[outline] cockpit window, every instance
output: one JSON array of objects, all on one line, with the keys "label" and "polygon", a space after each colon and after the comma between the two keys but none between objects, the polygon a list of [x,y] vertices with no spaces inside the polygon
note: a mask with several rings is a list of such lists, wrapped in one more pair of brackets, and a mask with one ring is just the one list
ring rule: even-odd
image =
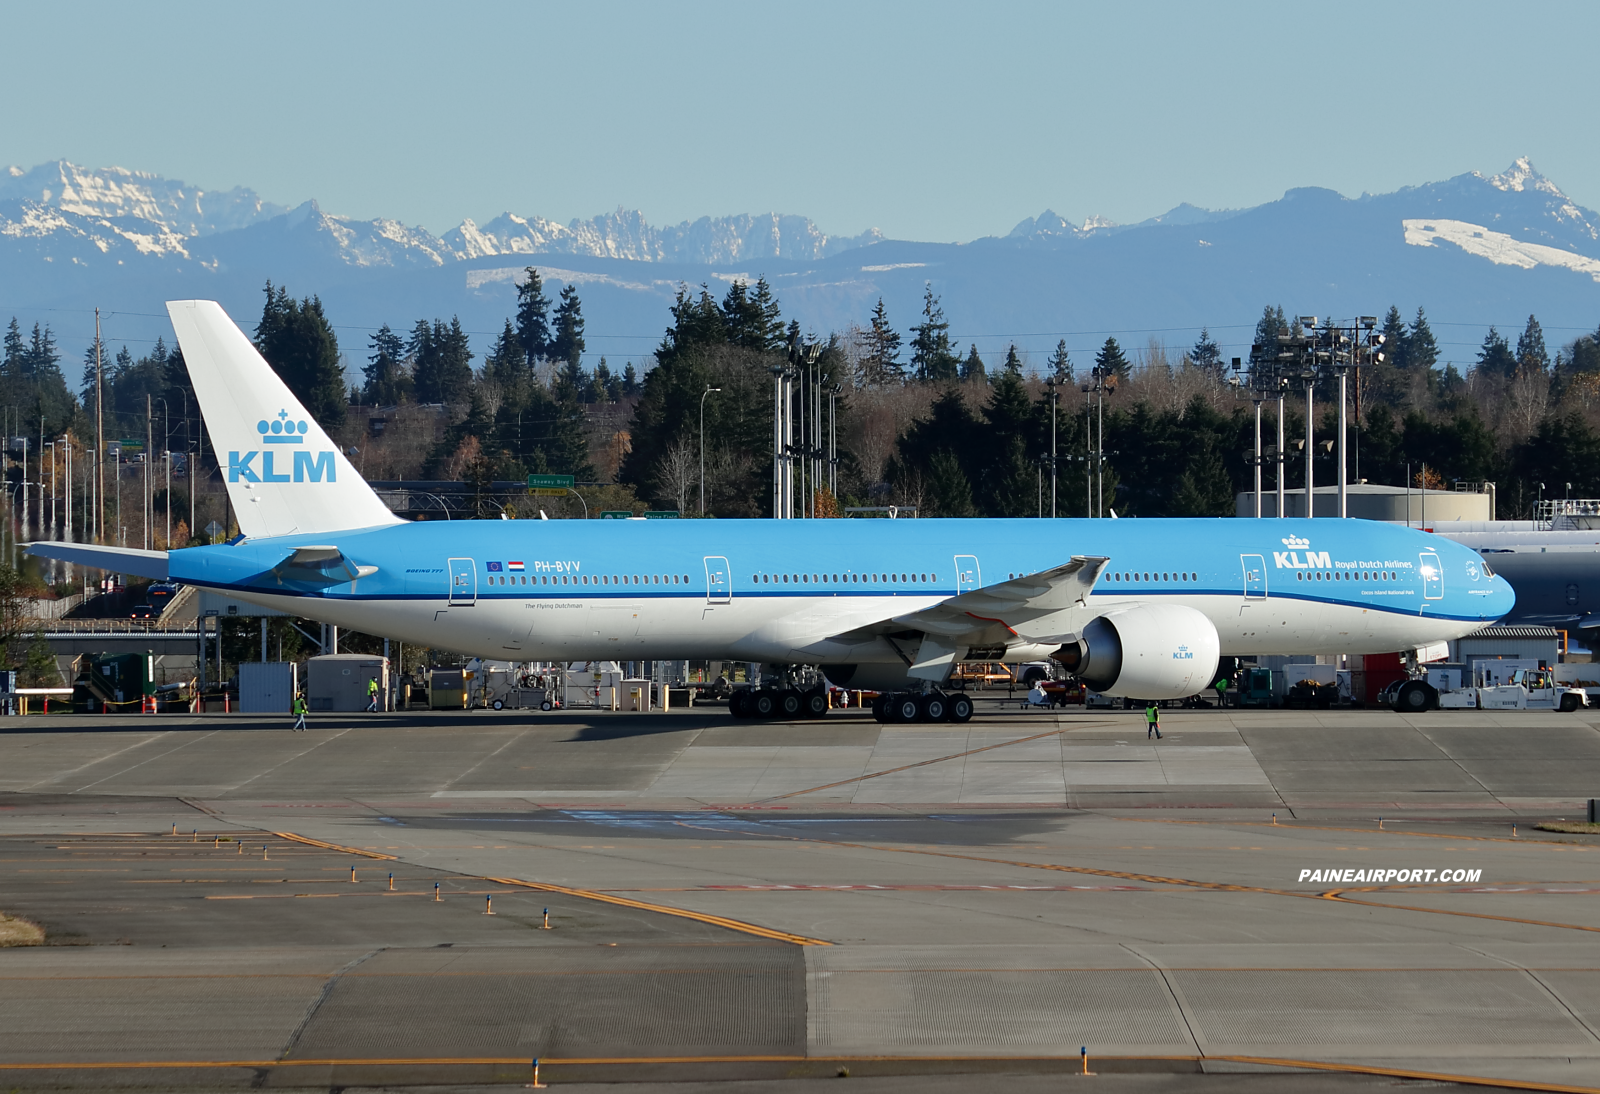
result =
[{"label": "cockpit window", "polygon": [[1485,577],[1492,577],[1496,576],[1487,559],[1483,558],[1481,564],[1482,571]]}]

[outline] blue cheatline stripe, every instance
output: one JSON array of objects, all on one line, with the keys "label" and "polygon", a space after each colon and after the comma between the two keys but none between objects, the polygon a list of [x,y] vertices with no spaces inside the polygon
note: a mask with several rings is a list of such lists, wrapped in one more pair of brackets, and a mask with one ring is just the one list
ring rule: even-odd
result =
[{"label": "blue cheatline stripe", "polygon": [[[325,592],[265,588],[244,584],[203,585],[192,581],[197,587],[323,601],[356,602],[437,602],[450,605],[449,594],[339,594],[330,596]],[[1320,597],[1299,593],[1279,593],[1264,597],[1248,598],[1253,602],[1289,600],[1348,608],[1359,608],[1389,615],[1417,617],[1427,611],[1427,618],[1460,622],[1479,622],[1483,616],[1450,614],[1427,607],[1442,602],[1435,600],[1421,601],[1422,606],[1390,606]],[[507,594],[478,592],[473,599],[505,601],[574,599],[584,601],[708,601],[705,592],[690,590],[635,595],[626,593],[545,593],[542,586],[539,595],[513,594],[508,588]],[[951,590],[933,590],[917,593],[889,590],[813,591],[792,590],[733,591],[729,601],[770,600],[848,596],[864,599],[885,599],[918,596],[954,596]],[[1098,589],[1096,595],[1115,596],[1134,601],[1148,598],[1190,596],[1218,596],[1245,599],[1240,592],[1197,589],[1142,590],[1136,593]]]}]

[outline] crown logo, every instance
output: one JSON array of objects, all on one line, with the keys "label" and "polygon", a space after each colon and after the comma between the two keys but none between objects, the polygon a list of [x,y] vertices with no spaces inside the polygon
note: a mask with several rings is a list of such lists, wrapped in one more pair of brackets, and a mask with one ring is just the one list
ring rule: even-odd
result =
[{"label": "crown logo", "polygon": [[1303,549],[1310,547],[1310,540],[1292,535],[1281,540],[1284,545],[1291,549]]},{"label": "crown logo", "polygon": [[293,421],[286,409],[281,409],[272,420],[263,419],[257,422],[257,429],[266,444],[303,444],[303,435],[308,432],[309,426],[305,420]]}]

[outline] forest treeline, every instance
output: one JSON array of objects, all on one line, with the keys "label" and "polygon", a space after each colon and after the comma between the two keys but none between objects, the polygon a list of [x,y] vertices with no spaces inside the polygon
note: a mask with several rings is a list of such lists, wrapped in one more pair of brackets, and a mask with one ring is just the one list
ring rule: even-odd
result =
[{"label": "forest treeline", "polygon": [[[253,338],[260,351],[329,431],[356,452],[368,478],[435,478],[490,482],[555,471],[595,484],[611,507],[698,509],[703,408],[706,511],[722,517],[770,515],[772,375],[803,338],[767,282],[735,282],[722,295],[681,285],[652,359],[614,369],[603,356],[589,368],[582,303],[575,285],[550,297],[537,270],[529,267],[517,289],[516,307],[478,361],[458,318],[424,317],[385,326],[368,336],[356,386],[346,386],[345,354],[320,300],[269,283]],[[1251,487],[1254,425],[1247,370],[1234,371],[1206,330],[1192,346],[1102,344],[1091,360],[1074,361],[1063,340],[1041,361],[1012,347],[992,361],[954,341],[939,298],[929,286],[916,320],[901,332],[880,299],[859,324],[826,336],[813,372],[836,391],[839,503],[915,505],[926,516],[1033,516],[1048,511],[1052,425],[1057,456],[1057,512],[1085,513],[1096,405],[1089,381],[1101,379],[1106,457],[1105,505],[1124,516],[1231,515],[1236,493]],[[1600,496],[1600,329],[1550,350],[1534,316],[1515,337],[1492,328],[1468,361],[1448,360],[1420,307],[1409,319],[1392,306],[1383,319],[1385,361],[1364,367],[1352,389],[1351,476],[1397,486],[1426,472],[1428,486],[1494,480],[1503,517],[1529,516],[1538,495]],[[68,389],[54,332],[38,325],[28,334],[12,319],[0,363],[0,405],[12,408],[13,433],[92,436],[95,346],[89,348],[77,394]],[[142,357],[101,346],[108,435],[143,436],[148,396],[158,418],[199,428],[180,352],[160,341]],[[1332,380],[1316,391],[1315,438],[1333,441],[1338,423]],[[1254,340],[1268,345],[1295,317],[1275,305],[1262,309]],[[1304,399],[1297,394],[1286,405],[1286,435],[1304,437]],[[1302,484],[1303,460],[1295,455],[1285,473],[1290,489]],[[171,425],[171,448],[200,446]],[[1275,433],[1275,401],[1263,413],[1268,444]],[[1329,455],[1317,481],[1334,481]]]}]

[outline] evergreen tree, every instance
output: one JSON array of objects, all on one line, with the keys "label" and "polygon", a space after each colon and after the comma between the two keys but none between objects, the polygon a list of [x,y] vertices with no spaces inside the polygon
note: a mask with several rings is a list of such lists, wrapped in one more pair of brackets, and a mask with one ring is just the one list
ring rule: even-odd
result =
[{"label": "evergreen tree", "polygon": [[1022,363],[1015,344],[1011,344],[1008,348],[1007,355],[1002,367],[1006,373],[1020,378],[1022,371]]},{"label": "evergreen tree", "polygon": [[520,337],[508,318],[500,334],[484,360],[483,372],[484,378],[500,386],[503,394],[514,397],[517,387],[527,376],[527,364]]},{"label": "evergreen tree", "polygon": [[1021,378],[1020,361],[1017,370],[1003,369],[995,379],[990,397],[981,411],[985,427],[978,448],[981,458],[978,480],[986,516],[1020,517],[1036,512],[1037,475],[1031,456],[1040,419]]},{"label": "evergreen tree", "polygon": [[969,356],[960,364],[959,375],[962,381],[986,381],[986,369],[974,343],[970,345]]},{"label": "evergreen tree", "polygon": [[1425,374],[1432,370],[1437,362],[1439,356],[1437,343],[1427,322],[1423,309],[1419,307],[1405,340],[1406,354],[1403,367],[1417,370]]},{"label": "evergreen tree", "polygon": [[13,315],[4,338],[4,346],[3,367],[5,375],[12,376],[19,373],[25,353],[25,346],[17,319]]},{"label": "evergreen tree", "polygon": [[640,385],[639,379],[634,365],[631,361],[626,363],[622,377],[621,387],[623,396],[632,397],[638,393]]},{"label": "evergreen tree", "polygon": [[525,359],[530,366],[550,356],[551,332],[549,322],[549,300],[542,292],[542,281],[536,268],[526,267],[524,281],[518,288],[518,301],[516,325],[519,340]]},{"label": "evergreen tree", "polygon": [[296,302],[281,285],[276,291],[269,280],[265,290],[266,298],[262,318],[256,329],[255,343],[258,350],[309,412],[326,428],[336,427],[344,421],[348,397],[339,356],[337,340],[318,296],[312,296]]},{"label": "evergreen tree", "polygon": [[1409,333],[1405,322],[1396,306],[1392,305],[1385,317],[1381,331],[1384,340],[1382,350],[1387,364],[1397,369],[1405,369],[1409,362]]},{"label": "evergreen tree", "polygon": [[1064,339],[1060,339],[1049,359],[1050,376],[1059,384],[1071,384],[1075,382],[1074,368]]},{"label": "evergreen tree", "polygon": [[1109,337],[1095,357],[1096,367],[1100,376],[1106,378],[1115,378],[1115,382],[1126,380],[1132,368],[1114,337]]},{"label": "evergreen tree", "polygon": [[1530,314],[1524,331],[1519,337],[1515,352],[1518,367],[1527,374],[1548,372],[1550,364],[1541,327],[1534,316]]},{"label": "evergreen tree", "polygon": [[554,320],[554,333],[549,346],[548,357],[553,360],[567,362],[574,370],[578,367],[585,348],[584,324],[579,297],[575,286],[569,284],[562,289]]},{"label": "evergreen tree", "polygon": [[927,505],[931,516],[955,518],[971,517],[976,515],[970,483],[957,457],[949,451],[939,451],[930,459],[925,484]]},{"label": "evergreen tree", "polygon": [[1507,340],[1491,325],[1482,343],[1477,360],[1478,368],[1493,376],[1510,377],[1516,370],[1517,362]]},{"label": "evergreen tree", "polygon": [[603,355],[594,372],[593,381],[596,402],[619,402],[622,394],[620,377],[613,373],[609,367],[606,359]]},{"label": "evergreen tree", "polygon": [[1263,314],[1256,326],[1254,337],[1254,344],[1270,357],[1277,352],[1278,336],[1290,333],[1290,328],[1283,309],[1281,305],[1274,307],[1269,305],[1264,308]]},{"label": "evergreen tree", "polygon": [[471,354],[468,340],[456,317],[448,327],[440,320],[434,320],[430,328],[427,320],[419,320],[413,328],[406,352],[413,362],[413,380],[418,401],[425,404],[460,403],[470,399],[472,384]]},{"label": "evergreen tree", "polygon": [[756,289],[752,299],[760,317],[761,344],[757,348],[770,351],[774,351],[782,348],[784,327],[779,303],[764,278],[758,278]]},{"label": "evergreen tree", "polygon": [[669,309],[673,321],[655,353],[658,368],[670,364],[680,355],[695,348],[726,343],[727,329],[724,314],[710,295],[708,288],[702,283],[698,297],[693,296],[686,285],[679,284],[674,303]]},{"label": "evergreen tree", "polygon": [[952,351],[948,332],[949,324],[945,318],[939,299],[933,292],[930,284],[926,287],[922,322],[911,328],[914,336],[911,342],[911,364],[917,378],[925,382],[947,382],[958,378],[959,360]]},{"label": "evergreen tree", "polygon": [[779,303],[764,278],[757,281],[754,293],[750,292],[744,282],[736,281],[730,287],[721,307],[727,340],[731,344],[758,351],[781,349],[784,342],[784,330]]},{"label": "evergreen tree", "polygon": [[1217,372],[1224,368],[1220,346],[1209,335],[1208,328],[1203,326],[1201,333],[1190,353],[1191,360],[1195,366]]},{"label": "evergreen tree", "polygon": [[902,336],[888,324],[884,300],[880,297],[869,320],[869,328],[865,335],[862,355],[859,363],[860,375],[858,379],[865,386],[873,387],[901,381],[903,370],[899,359]]},{"label": "evergreen tree", "polygon": [[386,322],[369,340],[369,347],[372,351],[363,370],[366,380],[363,396],[365,402],[377,406],[398,404],[402,399],[404,371],[405,344]]}]

